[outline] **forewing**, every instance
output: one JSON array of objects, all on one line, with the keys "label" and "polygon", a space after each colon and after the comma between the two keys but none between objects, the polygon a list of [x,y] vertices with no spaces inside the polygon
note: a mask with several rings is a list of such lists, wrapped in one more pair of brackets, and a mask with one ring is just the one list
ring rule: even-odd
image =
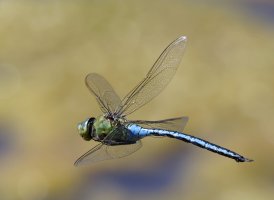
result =
[{"label": "forewing", "polygon": [[117,94],[111,86],[107,80],[98,74],[94,73],[89,73],[86,77],[85,81],[87,86],[91,92],[96,98],[96,99],[100,106],[101,110],[105,113],[114,113],[114,112],[118,107],[121,103],[121,100]]},{"label": "forewing", "polygon": [[141,127],[148,128],[152,128],[168,130],[173,131],[183,132],[184,129],[188,121],[188,117],[176,117],[178,118],[173,118],[161,120],[155,121],[147,121],[143,120],[129,121],[129,123],[134,123],[140,125]]},{"label": "forewing", "polygon": [[[97,160],[95,161],[100,161],[100,159],[104,159],[105,155],[104,157],[105,152],[104,154],[105,149],[103,144],[101,143],[99,144],[98,144],[91,149],[80,157],[78,158],[74,164],[76,166],[82,165],[84,164],[88,164],[86,163],[91,162],[95,159]],[[103,156],[100,156],[101,155]]]},{"label": "forewing", "polygon": [[120,158],[127,156],[135,152],[142,147],[142,145],[141,141],[137,141],[137,142],[133,144],[121,145],[109,146],[101,143],[97,145],[80,157],[74,164],[76,166],[84,165],[86,164],[93,163],[97,162],[111,159]]},{"label": "forewing", "polygon": [[182,58],[185,47],[186,41],[186,36],[181,36],[170,44],[163,52],[157,60],[144,79],[128,94],[125,97],[122,101],[122,105],[120,107],[117,112],[120,115],[126,115],[130,114],[150,101],[162,91],[167,85],[175,74],[180,62]]},{"label": "forewing", "polygon": [[132,144],[127,144],[111,146],[107,146],[107,152],[111,157],[112,158],[121,158],[129,155],[135,152],[141,148],[142,146],[142,144],[140,140],[139,141],[135,141],[137,142]]}]

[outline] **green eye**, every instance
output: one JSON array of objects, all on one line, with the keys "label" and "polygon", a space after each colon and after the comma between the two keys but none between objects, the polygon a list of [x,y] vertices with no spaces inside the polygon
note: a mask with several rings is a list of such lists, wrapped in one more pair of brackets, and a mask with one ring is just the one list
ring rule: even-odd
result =
[{"label": "green eye", "polygon": [[92,132],[91,130],[91,126],[93,126],[89,124],[93,123],[93,120],[91,121],[92,118],[91,118],[89,119],[88,119],[78,124],[77,128],[80,135],[83,139],[88,141],[92,139],[91,132]]}]

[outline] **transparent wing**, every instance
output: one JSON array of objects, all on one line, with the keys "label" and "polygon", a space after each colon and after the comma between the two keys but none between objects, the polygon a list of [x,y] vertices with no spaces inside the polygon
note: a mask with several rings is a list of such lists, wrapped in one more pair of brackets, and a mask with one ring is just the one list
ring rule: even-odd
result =
[{"label": "transparent wing", "polygon": [[121,100],[117,94],[108,82],[108,81],[98,74],[94,73],[89,73],[86,77],[85,81],[87,86],[91,92],[96,98],[96,99],[99,104],[102,111],[102,112],[107,113],[114,113],[114,112],[121,103]]},{"label": "transparent wing", "polygon": [[[76,160],[74,164],[76,166],[78,166],[85,163],[89,160],[89,157],[92,157],[94,154],[95,158],[96,156],[100,158],[101,157],[97,155],[103,150],[102,147],[105,146],[101,143],[99,144],[98,144],[91,149]],[[90,158],[90,159],[92,163],[92,158]]]},{"label": "transparent wing", "polygon": [[141,120],[129,121],[129,123],[134,123],[140,125],[141,127],[148,128],[156,128],[173,131],[183,132],[184,129],[187,123],[189,118],[187,117],[176,117],[178,118],[173,118],[161,120],[155,121],[149,121]]},{"label": "transparent wing", "polygon": [[150,101],[162,91],[167,85],[175,74],[180,62],[182,58],[185,47],[186,41],[186,36],[181,36],[170,44],[163,52],[152,67],[144,79],[128,94],[125,97],[122,101],[122,104],[117,111],[118,115],[126,115],[130,114]]},{"label": "transparent wing", "polygon": [[132,144],[127,144],[110,146],[100,143],[84,154],[78,159],[76,161],[74,164],[76,166],[84,165],[89,163],[93,163],[101,161],[106,160],[117,158],[121,158],[129,155],[135,152],[142,147],[142,145],[141,141],[137,141],[136,143]]}]

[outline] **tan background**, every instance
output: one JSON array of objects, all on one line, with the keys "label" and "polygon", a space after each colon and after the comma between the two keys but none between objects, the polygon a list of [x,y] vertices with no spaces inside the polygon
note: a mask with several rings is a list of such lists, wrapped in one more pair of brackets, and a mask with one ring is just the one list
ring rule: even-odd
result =
[{"label": "tan background", "polygon": [[[274,68],[274,18],[270,11],[274,6],[270,1],[232,1],[222,4],[211,1],[105,1],[0,1],[0,200],[19,199],[139,199],[205,199],[232,200],[273,199],[274,193],[274,138],[273,134],[274,108],[273,78]],[[73,163],[77,157],[92,147],[96,143],[83,141],[77,134],[76,126],[78,122],[90,116],[96,116],[100,114],[98,106],[84,84],[84,76],[90,72],[95,72],[105,76],[122,97],[141,80],[165,47],[179,35],[186,35],[188,39],[187,49],[180,67],[173,80],[163,93],[150,103],[135,113],[129,118],[153,120],[185,115],[190,117],[186,132],[227,147],[255,160],[253,163],[240,163],[197,148],[191,145],[169,139],[146,138],[143,142],[143,148],[132,156],[114,161],[108,161],[82,168],[74,168]]]}]

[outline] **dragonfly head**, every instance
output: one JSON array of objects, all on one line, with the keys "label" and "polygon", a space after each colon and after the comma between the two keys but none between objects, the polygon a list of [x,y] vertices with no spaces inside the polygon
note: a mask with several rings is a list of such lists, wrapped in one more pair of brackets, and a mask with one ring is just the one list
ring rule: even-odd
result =
[{"label": "dragonfly head", "polygon": [[95,120],[95,118],[90,118],[78,124],[77,128],[80,135],[84,140],[88,141],[92,139],[93,137],[93,124]]}]

